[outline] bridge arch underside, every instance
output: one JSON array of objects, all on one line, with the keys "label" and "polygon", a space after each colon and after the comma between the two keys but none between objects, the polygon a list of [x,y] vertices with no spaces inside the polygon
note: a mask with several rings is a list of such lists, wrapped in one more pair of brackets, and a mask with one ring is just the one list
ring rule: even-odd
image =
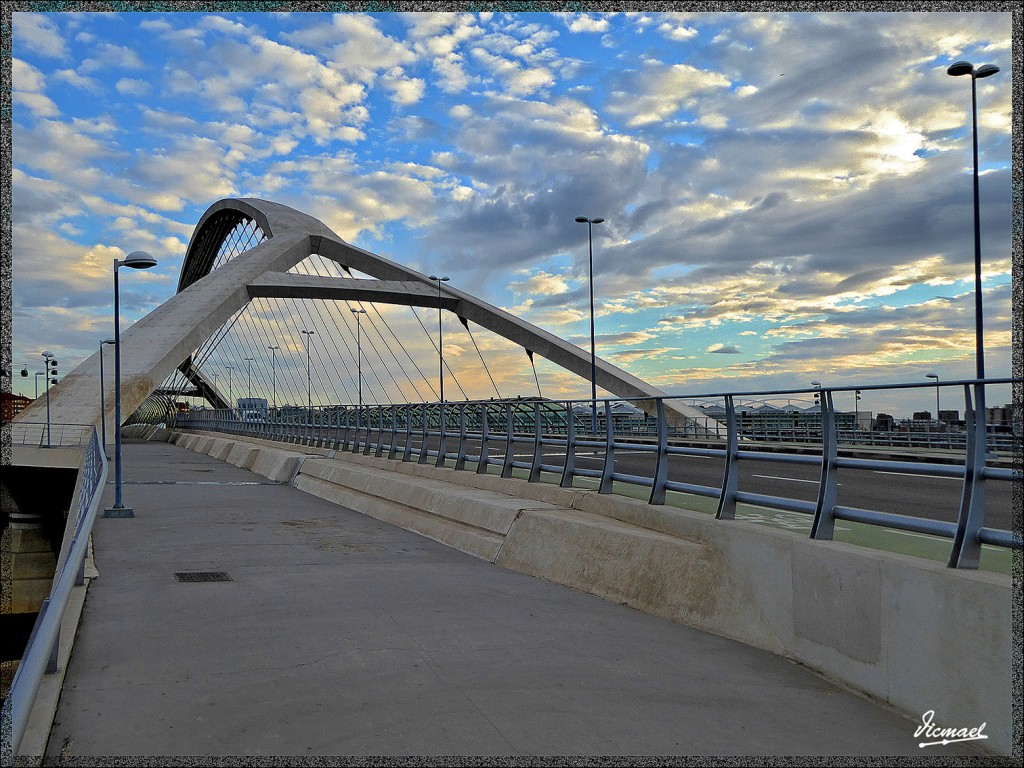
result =
[{"label": "bridge arch underside", "polygon": [[[445,400],[533,397],[569,399],[564,392],[589,391],[574,376],[590,381],[590,353],[466,293],[395,262],[346,243],[319,220],[281,204],[255,199],[224,199],[212,205],[199,221],[187,250],[176,295],[122,333],[122,415],[131,414],[144,405],[148,413],[172,412],[175,400],[190,394],[216,407],[227,407],[248,396],[278,405],[427,402],[441,399],[437,325],[442,317]],[[99,359],[96,353],[68,375],[50,399],[55,421],[99,424]],[[597,359],[597,387],[653,414],[653,400],[665,393],[604,360]],[[718,426],[697,409],[669,400],[665,412],[677,428],[706,435]],[[113,375],[108,366],[102,416],[113,427]]]}]

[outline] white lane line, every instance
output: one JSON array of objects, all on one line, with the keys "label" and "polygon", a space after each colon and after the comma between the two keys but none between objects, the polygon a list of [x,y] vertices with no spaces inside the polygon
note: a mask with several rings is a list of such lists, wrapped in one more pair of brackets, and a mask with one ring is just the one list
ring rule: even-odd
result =
[{"label": "white lane line", "polygon": [[[779,480],[807,483],[818,484],[819,480],[809,480],[786,477],[772,476],[755,474],[751,477],[766,479]],[[837,483],[837,487],[843,484]]]},{"label": "white lane line", "polygon": [[888,475],[895,475],[911,477],[918,477],[932,479],[943,479],[954,480],[958,482],[962,482],[963,478],[921,474],[909,473],[893,471],[879,471],[877,470],[873,473]]}]

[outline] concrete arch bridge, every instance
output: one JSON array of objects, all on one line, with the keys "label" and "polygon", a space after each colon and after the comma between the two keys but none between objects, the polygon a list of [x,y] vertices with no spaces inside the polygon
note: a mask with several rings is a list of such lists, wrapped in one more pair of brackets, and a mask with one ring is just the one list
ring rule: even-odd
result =
[{"label": "concrete arch bridge", "polygon": [[[525,350],[541,397],[534,356],[590,382],[592,361],[586,351],[493,305],[405,266],[345,242],[318,219],[281,204],[257,199],[222,199],[203,214],[188,245],[176,295],[122,333],[122,414],[144,408],[143,420],[153,420],[177,396],[198,395],[215,408],[232,408],[255,393],[273,406],[351,403],[430,402],[444,399],[444,380],[469,399],[449,361],[443,375],[424,374],[423,356],[409,350],[410,336],[378,309],[387,305],[410,307],[423,335],[419,339],[437,362],[437,342],[417,308],[440,311],[457,317],[475,349],[499,401],[503,399],[471,329],[475,325]],[[100,362],[97,351],[50,392],[51,420],[64,423],[113,425],[114,402],[112,366],[108,362],[102,415],[98,402]],[[651,414],[663,391],[600,358],[596,362],[597,386]],[[698,409],[666,399],[665,414],[680,433],[717,435],[719,426]],[[39,422],[41,403],[27,409],[22,419]]]}]

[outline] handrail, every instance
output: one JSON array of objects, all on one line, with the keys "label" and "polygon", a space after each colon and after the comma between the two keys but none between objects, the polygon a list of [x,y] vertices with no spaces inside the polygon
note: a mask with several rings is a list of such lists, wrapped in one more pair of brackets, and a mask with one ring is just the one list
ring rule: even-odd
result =
[{"label": "handrail", "polygon": [[[636,424],[621,432],[614,426],[613,398],[601,399],[599,434],[589,434],[591,400],[559,401],[528,399],[350,406],[297,407],[278,409],[273,417],[258,423],[239,419],[234,411],[202,410],[180,417],[179,426],[294,441],[297,429],[311,435],[315,426],[318,445],[380,455],[387,443],[388,456],[425,463],[432,457],[438,467],[453,459],[455,469],[464,470],[467,462],[476,463],[478,474],[498,465],[502,477],[511,477],[513,469],[527,470],[529,482],[538,482],[542,472],[559,475],[561,487],[571,487],[575,477],[599,480],[598,493],[611,493],[616,482],[650,489],[649,504],[664,504],[667,489],[718,499],[718,519],[734,519],[736,503],[755,504],[812,516],[811,538],[832,539],[836,518],[903,531],[917,531],[954,540],[949,567],[978,568],[981,544],[1022,549],[1020,537],[1012,532],[984,527],[984,482],[1013,480],[1012,471],[985,465],[993,449],[986,421],[984,390],[987,385],[1022,383],[1018,378],[943,382],[943,386],[963,386],[966,422],[959,462],[955,465],[847,455],[861,446],[839,442],[851,432],[838,430],[834,394],[838,391],[933,388],[932,383],[708,394],[629,399],[634,406],[649,400],[649,413],[641,414],[649,442],[642,441]],[[944,523],[840,505],[837,477],[840,469],[907,471],[926,476],[963,479],[964,486],[957,523]],[[807,455],[808,445],[794,446],[805,453],[779,453],[777,445],[741,430],[737,400],[741,397],[811,393],[821,398],[815,418],[820,420],[819,433],[813,436],[817,455]],[[739,463],[752,460],[821,466],[816,502],[772,496],[739,489]],[[664,406],[665,399],[723,399],[725,417],[713,419],[726,430],[720,438],[669,437],[672,427]],[[725,473],[719,488],[675,481],[668,478],[667,458],[675,455],[725,458]],[[651,453],[654,468],[649,476],[615,472],[616,451]],[[604,454],[602,469],[575,466],[580,452],[590,449]],[[562,466],[542,463],[544,447],[565,448]],[[1010,447],[1020,451],[1020,435],[1011,435]],[[349,413],[355,413],[357,429],[349,430]],[[398,428],[399,411],[404,411],[404,432]],[[505,455],[490,455],[500,444]],[[951,453],[938,456],[947,462],[956,455]],[[525,447],[522,461],[513,455]],[[308,436],[296,440],[313,444]],[[480,445],[471,453],[470,442]],[[451,453],[447,444],[457,441]]]},{"label": "handrail", "polygon": [[84,565],[90,536],[100,502],[108,471],[107,461],[95,427],[91,427],[91,434],[81,472],[78,494],[72,501],[76,519],[70,541],[62,549],[63,559],[57,563],[53,584],[49,597],[44,600],[3,706],[3,720],[11,724],[11,741],[4,740],[2,760],[5,765],[13,764],[13,757],[17,756],[40,685],[45,674],[55,672],[61,626],[73,587],[84,584]]}]

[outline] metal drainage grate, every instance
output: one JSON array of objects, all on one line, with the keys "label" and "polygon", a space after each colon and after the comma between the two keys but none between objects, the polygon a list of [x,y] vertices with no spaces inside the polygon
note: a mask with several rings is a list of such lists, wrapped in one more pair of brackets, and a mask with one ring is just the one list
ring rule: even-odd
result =
[{"label": "metal drainage grate", "polygon": [[233,581],[227,572],[221,571],[207,571],[205,572],[178,572],[174,573],[175,579],[179,582],[188,582],[192,583],[201,582],[220,582]]}]

